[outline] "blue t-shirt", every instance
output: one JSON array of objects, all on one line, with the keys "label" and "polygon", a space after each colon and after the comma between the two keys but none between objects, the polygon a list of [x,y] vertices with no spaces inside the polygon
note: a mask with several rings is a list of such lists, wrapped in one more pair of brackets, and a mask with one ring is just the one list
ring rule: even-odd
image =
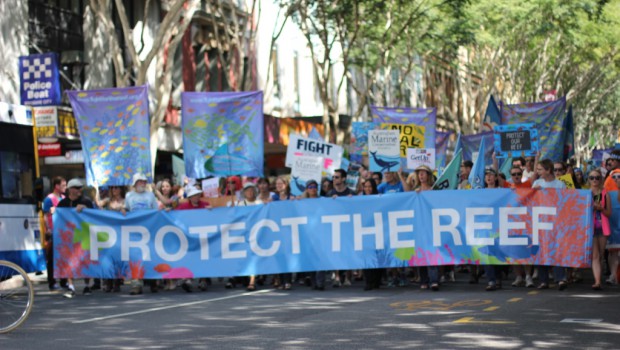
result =
[{"label": "blue t-shirt", "polygon": [[152,209],[158,209],[158,204],[154,194],[151,192],[146,192],[139,193],[133,191],[126,194],[125,205],[128,211],[134,211]]},{"label": "blue t-shirt", "polygon": [[404,189],[402,184],[400,181],[395,184],[390,184],[386,182],[381,183],[377,188],[377,189],[380,194],[386,194],[393,193],[404,192]]}]

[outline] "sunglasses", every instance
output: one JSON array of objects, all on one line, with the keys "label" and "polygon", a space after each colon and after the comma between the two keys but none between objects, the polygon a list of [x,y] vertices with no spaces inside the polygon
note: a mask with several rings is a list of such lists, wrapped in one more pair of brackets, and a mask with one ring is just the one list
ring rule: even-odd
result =
[{"label": "sunglasses", "polygon": [[78,190],[82,190],[83,187],[81,186],[79,187],[71,187]]},{"label": "sunglasses", "polygon": [[335,179],[339,179],[342,177],[338,176],[334,176],[331,178]]},{"label": "sunglasses", "polygon": [[560,172],[565,170],[562,168],[554,168],[554,172]]},{"label": "sunglasses", "polygon": [[310,185],[305,188],[309,189],[316,189],[318,188],[317,185]]},{"label": "sunglasses", "polygon": [[522,173],[511,173],[511,176],[522,176]]},{"label": "sunglasses", "polygon": [[616,174],[612,175],[612,178],[615,180],[620,179],[620,174]]},{"label": "sunglasses", "polygon": [[601,176],[589,176],[588,179],[594,181],[594,180],[599,181],[601,180]]}]

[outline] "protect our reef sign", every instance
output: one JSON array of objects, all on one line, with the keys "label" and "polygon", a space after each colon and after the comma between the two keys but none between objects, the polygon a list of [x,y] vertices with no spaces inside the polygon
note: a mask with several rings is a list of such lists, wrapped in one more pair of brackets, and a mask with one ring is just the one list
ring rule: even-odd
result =
[{"label": "protect our reef sign", "polygon": [[400,130],[369,130],[368,141],[370,171],[377,172],[382,172],[397,171],[400,167]]},{"label": "protect our reef sign", "polygon": [[340,168],[343,154],[343,148],[340,146],[314,139],[304,137],[297,134],[290,134],[285,163],[286,167],[292,168],[296,157],[302,155],[321,157],[323,158],[323,172],[331,175],[336,169]]},{"label": "protect our reef sign", "polygon": [[524,124],[498,125],[494,127],[494,141],[496,157],[500,158],[519,157],[535,156],[538,151],[538,132],[533,123],[526,123]]}]

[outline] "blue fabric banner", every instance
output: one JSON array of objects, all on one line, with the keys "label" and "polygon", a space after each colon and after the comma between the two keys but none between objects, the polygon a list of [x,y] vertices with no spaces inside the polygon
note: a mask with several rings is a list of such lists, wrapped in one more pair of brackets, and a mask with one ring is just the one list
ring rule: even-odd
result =
[{"label": "blue fabric banner", "polygon": [[81,139],[85,163],[87,183],[92,186],[96,184],[100,185],[117,186],[131,185],[131,179],[134,173],[141,173],[146,175],[148,179],[152,182],[152,169],[151,164],[148,95],[146,86],[136,87],[107,89],[83,91],[67,91],[73,110]]},{"label": "blue fabric banner", "polygon": [[45,53],[43,54],[37,54],[19,57],[20,92],[22,105],[40,106],[61,105],[61,100],[60,81],[59,77],[57,53]]},{"label": "blue fabric banner", "polygon": [[485,189],[465,191],[431,191],[420,193],[400,193],[389,196],[366,196],[310,199],[279,202],[258,206],[178,211],[143,211],[123,215],[115,212],[87,209],[78,214],[74,208],[58,208],[54,215],[54,260],[56,277],[147,278],[178,278],[232,276],[322,270],[464,264],[525,264],[588,267],[591,259],[592,221],[591,192],[586,190],[530,190]]},{"label": "blue fabric banner", "polygon": [[397,107],[393,108],[371,106],[371,111],[373,118],[373,122],[380,124],[404,124],[402,125],[413,124],[422,127],[424,135],[423,144],[412,148],[435,148],[436,144],[436,108]]},{"label": "blue fabric banner", "polygon": [[241,175],[263,177],[264,137],[263,94],[261,90],[250,92],[182,92],[182,118],[183,144],[186,175],[191,178],[204,178],[211,175],[217,176]]},{"label": "blue fabric banner", "polygon": [[474,161],[473,157],[474,153],[478,153],[480,148],[480,144],[483,137],[485,140],[485,152],[484,156],[485,162],[485,166],[492,165],[492,156],[494,145],[494,133],[491,131],[477,134],[467,135],[461,135],[461,141],[463,152],[463,160],[469,160]]},{"label": "blue fabric banner", "polygon": [[564,128],[567,125],[565,120],[566,116],[565,111],[566,100],[563,96],[561,99],[550,102],[525,103],[510,105],[504,105],[502,109],[502,124],[510,124],[535,123],[538,130],[539,144],[541,154],[540,159],[550,159],[553,161],[563,161],[564,157],[564,150],[567,134]]}]

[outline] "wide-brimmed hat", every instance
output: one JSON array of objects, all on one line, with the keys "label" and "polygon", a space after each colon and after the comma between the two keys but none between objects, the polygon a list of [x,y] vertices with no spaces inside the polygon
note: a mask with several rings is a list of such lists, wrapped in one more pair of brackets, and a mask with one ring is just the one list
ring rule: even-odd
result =
[{"label": "wide-brimmed hat", "polygon": [[433,174],[433,172],[430,167],[429,167],[425,165],[419,165],[415,170],[415,172],[421,171],[425,171],[429,173],[429,174]]},{"label": "wide-brimmed hat", "polygon": [[186,193],[186,194],[188,198],[197,195],[201,195],[202,193],[203,192],[194,186],[190,186],[192,187],[189,187]]},{"label": "wide-brimmed hat", "polygon": [[144,174],[140,173],[135,173],[132,178],[132,185],[135,186],[136,182],[139,181],[148,181],[147,177]]},{"label": "wide-brimmed hat", "polygon": [[67,183],[67,188],[80,188],[84,186],[81,180],[76,178],[72,179]]}]

